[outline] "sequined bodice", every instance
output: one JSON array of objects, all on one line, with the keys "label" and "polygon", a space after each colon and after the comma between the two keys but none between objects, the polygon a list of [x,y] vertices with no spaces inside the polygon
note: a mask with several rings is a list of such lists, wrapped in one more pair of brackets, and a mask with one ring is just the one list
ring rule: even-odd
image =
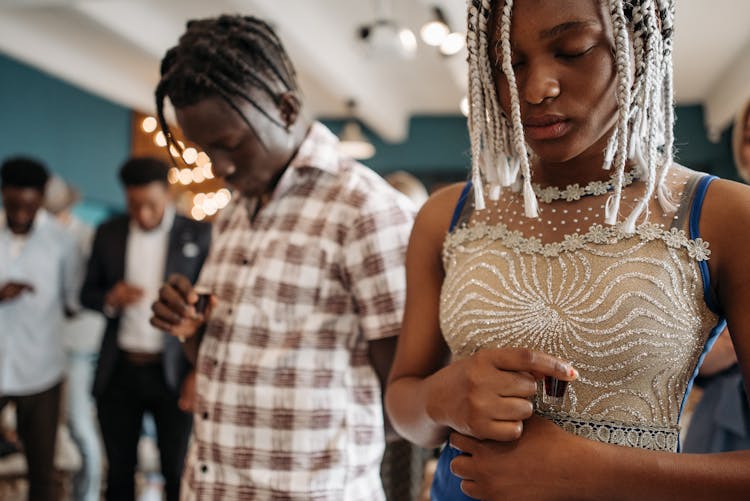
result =
[{"label": "sequined bodice", "polygon": [[[524,220],[520,195],[508,191],[484,211],[465,210],[463,222],[448,236],[444,245],[445,278],[441,295],[440,316],[442,332],[455,357],[465,357],[485,347],[526,347],[552,354],[572,362],[580,372],[580,378],[570,385],[561,408],[551,409],[538,402],[538,412],[547,415],[570,431],[604,441],[649,448],[675,450],[682,401],[709,333],[719,319],[705,304],[699,261],[709,258],[708,243],[688,238],[686,216],[692,194],[691,185],[697,178],[691,171],[675,167],[668,180],[679,206],[677,212],[666,214],[654,201],[648,221],[640,223],[635,234],[627,236],[619,226],[605,226],[600,221],[601,197],[586,197],[572,204],[564,202],[542,206],[541,221]],[[632,201],[644,188],[636,183],[626,194]]]}]

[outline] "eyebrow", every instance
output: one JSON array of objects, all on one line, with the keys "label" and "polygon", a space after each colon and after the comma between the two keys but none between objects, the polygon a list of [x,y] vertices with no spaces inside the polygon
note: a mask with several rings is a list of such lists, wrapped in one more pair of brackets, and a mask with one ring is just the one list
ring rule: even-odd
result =
[{"label": "eyebrow", "polygon": [[571,21],[563,23],[549,29],[541,31],[540,37],[544,39],[554,38],[566,32],[576,30],[580,30],[590,26],[598,25],[598,22],[593,20],[578,20],[576,21]]}]

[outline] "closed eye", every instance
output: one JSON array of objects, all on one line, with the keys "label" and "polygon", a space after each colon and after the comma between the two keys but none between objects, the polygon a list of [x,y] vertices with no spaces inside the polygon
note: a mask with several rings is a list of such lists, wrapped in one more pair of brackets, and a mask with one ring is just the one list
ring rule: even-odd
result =
[{"label": "closed eye", "polygon": [[581,57],[589,53],[593,50],[595,46],[592,46],[587,49],[581,51],[561,52],[557,53],[557,57],[562,59],[571,60]]}]

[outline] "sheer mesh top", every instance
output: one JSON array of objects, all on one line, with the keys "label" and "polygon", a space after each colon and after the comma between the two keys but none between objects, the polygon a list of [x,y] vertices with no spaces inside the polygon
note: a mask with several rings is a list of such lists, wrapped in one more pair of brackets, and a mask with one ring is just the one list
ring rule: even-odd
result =
[{"label": "sheer mesh top", "polygon": [[[620,225],[604,225],[604,206],[609,195],[605,185],[539,190],[540,207],[538,220],[524,217],[522,194],[506,188],[495,203],[487,199],[487,209],[476,212],[468,201],[444,244],[443,258],[446,274],[440,298],[441,329],[454,357],[463,358],[485,347],[526,347],[546,352],[572,362],[581,374],[578,380],[570,384],[561,406],[552,409],[537,398],[536,410],[570,431],[600,441],[659,450],[677,450],[680,410],[708,339],[720,318],[706,304],[700,262],[709,259],[708,243],[690,236],[689,219],[695,188],[703,175],[675,165],[668,174],[667,185],[678,210],[667,214],[654,197],[633,235],[624,234]],[[627,215],[646,186],[637,180],[623,189],[621,213]]]}]

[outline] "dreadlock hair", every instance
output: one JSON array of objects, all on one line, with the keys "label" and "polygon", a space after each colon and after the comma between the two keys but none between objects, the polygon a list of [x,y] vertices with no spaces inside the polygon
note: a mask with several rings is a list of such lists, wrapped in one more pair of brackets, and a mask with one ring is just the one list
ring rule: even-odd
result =
[{"label": "dreadlock hair", "polygon": [[31,188],[43,194],[49,179],[49,174],[47,169],[43,163],[31,158],[18,156],[9,158],[4,161],[0,167],[0,188]]},{"label": "dreadlock hair", "polygon": [[[607,4],[614,35],[614,49],[617,84],[616,93],[618,108],[617,124],[605,148],[603,168],[607,170],[614,166],[614,192],[606,204],[605,220],[609,225],[617,222],[625,169],[629,160],[636,160],[645,174],[646,193],[624,223],[624,230],[631,233],[635,231],[636,222],[646,209],[654,191],[664,211],[674,210],[675,206],[665,185],[666,173],[673,160],[674,124],[672,74],[672,42],[675,0],[600,0]],[[510,97],[509,116],[500,108],[493,76],[489,28],[497,0],[470,0],[468,6],[467,47],[468,51],[470,112],[468,120],[472,155],[472,173],[476,210],[483,210],[485,206],[483,182],[489,183],[489,197],[496,200],[502,188],[522,181],[526,217],[538,218],[538,204],[531,184],[530,155],[524,136],[520,112],[519,92],[511,62],[510,31],[514,0],[505,0],[497,25],[500,56],[499,66],[508,81]],[[631,74],[631,57],[635,60],[635,75]]]},{"label": "dreadlock hair", "polygon": [[248,88],[255,88],[269,96],[274,103],[278,103],[280,94],[287,92],[298,92],[295,70],[279,38],[267,23],[254,17],[223,15],[219,17],[188,21],[186,32],[180,37],[178,45],[168,50],[161,62],[161,79],[155,92],[158,120],[167,140],[167,145],[182,150],[172,133],[164,115],[164,100],[167,96],[176,108],[192,105],[208,97],[219,97],[238,113],[251,129],[253,128],[237,104],[238,100],[247,102],[279,127],[286,128],[284,124],[271,116],[247,94]]}]

